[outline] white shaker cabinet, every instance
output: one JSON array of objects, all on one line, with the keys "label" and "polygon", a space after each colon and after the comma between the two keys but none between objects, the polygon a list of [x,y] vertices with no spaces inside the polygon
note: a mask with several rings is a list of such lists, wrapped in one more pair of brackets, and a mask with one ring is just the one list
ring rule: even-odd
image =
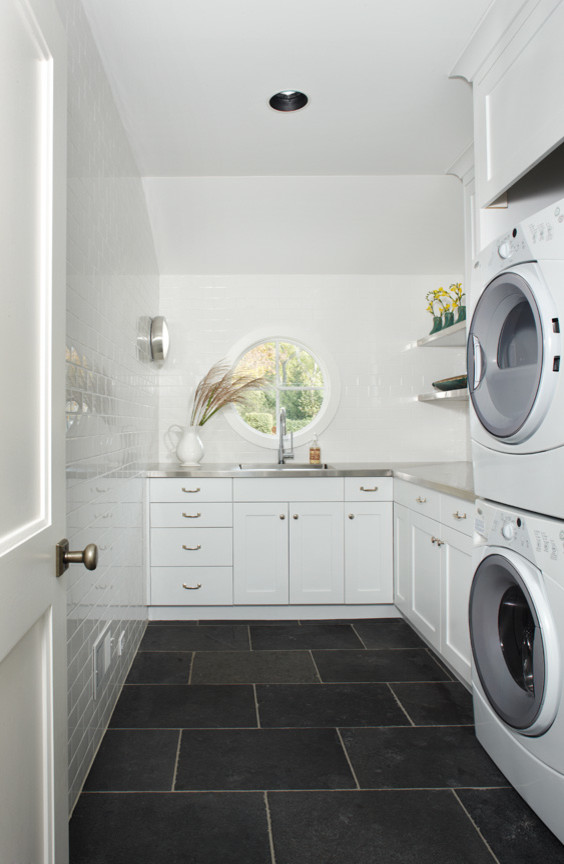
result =
[{"label": "white shaker cabinet", "polygon": [[344,506],[342,502],[302,502],[290,504],[290,604],[336,604],[344,602],[344,541],[343,522]]},{"label": "white shaker cabinet", "polygon": [[394,519],[395,604],[417,630],[463,680],[470,684],[471,676],[471,652],[468,622],[468,604],[472,575],[472,528],[473,506],[471,502],[401,481],[396,481],[396,499]]},{"label": "white shaker cabinet", "polygon": [[388,477],[369,477],[351,478],[345,480],[345,600],[346,604],[381,603],[393,603],[393,479]]},{"label": "white shaker cabinet", "polygon": [[234,504],[234,604],[239,605],[272,605],[287,604],[289,600],[288,571],[289,559],[288,536],[288,503],[245,502]]}]

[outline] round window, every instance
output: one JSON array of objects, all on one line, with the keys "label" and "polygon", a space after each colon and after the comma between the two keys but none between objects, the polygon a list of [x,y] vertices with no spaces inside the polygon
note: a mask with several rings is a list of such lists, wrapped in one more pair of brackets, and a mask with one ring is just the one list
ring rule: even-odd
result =
[{"label": "round window", "polygon": [[296,342],[279,339],[259,342],[246,350],[235,364],[236,373],[266,378],[271,385],[266,388],[250,392],[244,404],[236,405],[239,417],[250,428],[263,435],[272,437],[277,435],[277,426],[281,408],[285,408],[287,431],[296,433],[306,429],[315,421],[324,406],[327,384],[319,361],[312,352]]}]

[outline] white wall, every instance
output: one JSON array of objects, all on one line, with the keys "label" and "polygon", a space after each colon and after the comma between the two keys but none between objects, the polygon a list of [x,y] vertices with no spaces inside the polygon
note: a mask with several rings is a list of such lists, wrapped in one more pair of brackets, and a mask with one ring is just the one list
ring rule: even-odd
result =
[{"label": "white wall", "polygon": [[461,217],[462,201],[460,182],[452,176],[406,175],[398,176],[353,176],[144,178],[144,183],[160,272],[166,274],[216,274],[367,274],[380,273],[431,274],[462,270],[463,240]]},{"label": "white wall", "polygon": [[[155,368],[138,360],[136,343],[139,318],[157,313],[158,295],[157,267],[141,183],[79,0],[57,0],[67,30],[69,67],[67,387],[68,535],[71,549],[80,549],[92,541],[99,545],[99,565],[95,573],[73,565],[68,573],[69,755],[70,809],[75,802],[112,711],[116,699],[145,626],[144,581],[142,566],[142,483],[132,466],[139,461],[150,461],[156,452],[157,406]],[[108,621],[115,639],[113,671],[96,703],[92,697],[92,645]],[[117,658],[117,638],[122,631],[126,633],[125,654]]]},{"label": "white wall", "polygon": [[[460,269],[429,275],[323,275],[161,276],[160,312],[168,318],[171,336],[171,353],[159,377],[159,440],[161,461],[177,462],[165,445],[165,432],[172,423],[185,425],[191,388],[214,362],[222,358],[245,334],[262,329],[265,335],[311,332],[311,345],[324,344],[338,367],[341,383],[341,402],[335,418],[320,439],[323,461],[452,460],[469,458],[466,404],[416,403],[415,394],[432,390],[431,381],[466,371],[463,349],[406,349],[406,345],[429,332],[432,320],[425,311],[427,290],[459,280]],[[202,430],[206,462],[275,461],[276,452],[250,444],[219,413]],[[296,451],[297,461],[308,461],[305,445]]]}]

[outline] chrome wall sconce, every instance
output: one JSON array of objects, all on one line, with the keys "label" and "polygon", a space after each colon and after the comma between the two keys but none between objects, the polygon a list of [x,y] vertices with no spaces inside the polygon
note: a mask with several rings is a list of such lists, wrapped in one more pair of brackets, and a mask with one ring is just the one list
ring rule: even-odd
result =
[{"label": "chrome wall sconce", "polygon": [[150,351],[152,360],[158,362],[164,362],[168,354],[170,343],[169,333],[166,319],[162,316],[157,316],[151,320],[150,328],[149,343]]}]

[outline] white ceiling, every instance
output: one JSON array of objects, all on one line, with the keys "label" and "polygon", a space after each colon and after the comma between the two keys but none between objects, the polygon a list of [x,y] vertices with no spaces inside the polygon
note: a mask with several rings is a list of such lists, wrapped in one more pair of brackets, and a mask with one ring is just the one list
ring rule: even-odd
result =
[{"label": "white ceiling", "polygon": [[[143,177],[201,176],[443,174],[472,141],[471,87],[464,81],[447,77],[492,0],[303,0],[107,0],[82,0],[109,76]],[[309,106],[293,115],[270,110],[268,100],[275,91],[292,88],[304,90],[310,98]]]}]

